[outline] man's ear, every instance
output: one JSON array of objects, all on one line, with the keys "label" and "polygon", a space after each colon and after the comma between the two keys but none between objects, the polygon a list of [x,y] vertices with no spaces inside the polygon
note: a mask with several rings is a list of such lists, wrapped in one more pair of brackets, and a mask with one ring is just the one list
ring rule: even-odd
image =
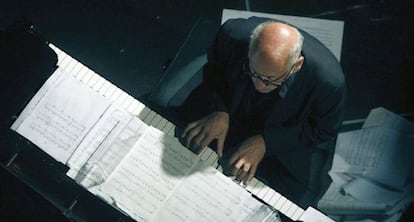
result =
[{"label": "man's ear", "polygon": [[301,68],[304,62],[304,57],[302,56],[300,56],[297,60],[295,64],[293,69],[293,73],[294,73],[298,72]]}]

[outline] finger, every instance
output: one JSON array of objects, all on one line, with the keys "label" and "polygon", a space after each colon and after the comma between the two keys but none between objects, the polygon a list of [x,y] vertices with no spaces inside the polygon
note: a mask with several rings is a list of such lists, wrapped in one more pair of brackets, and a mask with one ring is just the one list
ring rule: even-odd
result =
[{"label": "finger", "polygon": [[202,152],[205,147],[201,146],[200,146],[193,152],[198,155],[199,154]]},{"label": "finger", "polygon": [[[194,152],[195,154],[199,154],[205,147],[205,146],[200,145],[199,141],[198,143],[196,139],[193,139],[191,143],[190,150]],[[198,137],[201,135],[199,134],[197,137]],[[201,136],[202,138],[202,135]]]},{"label": "finger", "polygon": [[203,132],[199,132],[198,134],[194,136],[191,142],[192,149],[197,149],[204,147],[202,144],[203,139],[204,141],[205,135]]},{"label": "finger", "polygon": [[[243,167],[244,162],[243,162],[239,160],[240,161],[238,161],[234,164],[232,164],[233,166],[232,175],[237,176],[239,174],[239,170],[240,172],[242,165]],[[231,164],[231,162],[229,163]]]},{"label": "finger", "polygon": [[232,166],[229,164],[227,159],[223,157],[220,157],[218,161],[222,168],[223,172],[223,174],[227,176],[231,176],[232,170]]},{"label": "finger", "polygon": [[223,137],[219,137],[217,140],[217,153],[219,157],[222,157],[223,156],[224,144],[225,140],[225,136],[221,136]]},{"label": "finger", "polygon": [[237,151],[230,157],[229,162],[229,164],[233,165],[239,158],[239,151]]},{"label": "finger", "polygon": [[198,125],[198,121],[193,122],[189,123],[186,127],[182,132],[180,136],[180,137],[185,138],[188,132],[194,128]]},{"label": "finger", "polygon": [[205,147],[207,147],[211,142],[214,138],[215,137],[209,136],[204,135],[204,138],[199,142],[200,146]]},{"label": "finger", "polygon": [[246,174],[247,176],[250,169],[250,164],[244,164],[239,171],[237,176],[236,177],[237,180],[240,181],[244,180],[246,178]]},{"label": "finger", "polygon": [[[199,135],[200,131],[201,130],[197,127],[193,127],[195,128],[190,129],[186,134],[184,138],[185,142],[185,146],[191,149],[192,149],[195,143],[194,139]],[[197,144],[198,146],[198,143]]]},{"label": "finger", "polygon": [[257,166],[252,166],[248,175],[244,181],[244,185],[248,185],[251,182],[255,175],[257,168]]}]

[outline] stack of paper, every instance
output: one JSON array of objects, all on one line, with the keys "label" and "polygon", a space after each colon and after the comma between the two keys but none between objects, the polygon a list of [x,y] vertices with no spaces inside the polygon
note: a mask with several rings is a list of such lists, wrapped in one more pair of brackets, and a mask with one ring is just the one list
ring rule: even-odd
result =
[{"label": "stack of paper", "polygon": [[383,108],[376,108],[371,111],[362,128],[357,130],[341,133],[338,136],[332,167],[329,173],[333,182],[328,190],[319,202],[317,206],[328,214],[357,215],[370,215],[376,218],[386,218],[392,221],[393,216],[401,212],[408,203],[414,199],[414,182],[413,171],[414,161],[413,157],[414,151],[414,124],[403,118]]}]

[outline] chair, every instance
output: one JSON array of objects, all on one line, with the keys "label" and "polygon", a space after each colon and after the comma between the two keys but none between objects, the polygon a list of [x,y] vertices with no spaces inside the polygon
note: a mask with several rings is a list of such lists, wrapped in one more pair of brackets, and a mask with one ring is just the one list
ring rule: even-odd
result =
[{"label": "chair", "polygon": [[206,51],[215,34],[219,24],[211,20],[201,19],[196,22],[187,38],[173,60],[167,68],[160,82],[150,94],[147,99],[150,105],[162,113],[166,111],[167,108],[180,106],[194,89],[202,82],[202,69],[207,61]]}]

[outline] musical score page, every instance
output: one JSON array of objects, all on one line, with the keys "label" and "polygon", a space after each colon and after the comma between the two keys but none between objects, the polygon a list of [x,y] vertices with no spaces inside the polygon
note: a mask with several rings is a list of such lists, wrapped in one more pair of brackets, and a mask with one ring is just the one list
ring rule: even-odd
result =
[{"label": "musical score page", "polygon": [[93,186],[101,184],[112,172],[127,154],[145,130],[147,126],[144,122],[126,111],[121,109],[117,106],[111,106],[102,118],[80,144],[68,162],[70,169],[66,174],[78,183],[89,189]]},{"label": "musical score page", "polygon": [[85,85],[76,80],[73,76],[61,69],[57,69],[49,79],[54,79],[45,91],[39,91],[24,110],[22,116],[21,114],[11,128],[28,139],[47,153],[62,163],[66,163],[69,158],[84,137],[94,125],[109,106],[111,102]]},{"label": "musical score page", "polygon": [[163,208],[164,204],[173,193],[182,180],[191,170],[199,160],[197,156],[188,150],[183,148],[179,142],[174,138],[165,136],[162,132],[152,127],[148,127],[144,134],[137,142],[128,154],[100,188],[101,192],[115,200],[116,200],[116,205],[125,211],[133,213],[137,221],[151,221],[154,216]]},{"label": "musical score page", "polygon": [[213,168],[205,165],[204,162],[200,162],[197,166],[183,181],[181,185],[171,197],[168,201],[163,211],[161,211],[156,221],[169,221],[173,222],[188,221],[192,218],[198,218],[199,221],[207,222],[228,221],[234,221],[233,218],[238,218],[244,204],[248,198],[252,198],[249,193],[240,186],[236,184],[229,178]]}]

